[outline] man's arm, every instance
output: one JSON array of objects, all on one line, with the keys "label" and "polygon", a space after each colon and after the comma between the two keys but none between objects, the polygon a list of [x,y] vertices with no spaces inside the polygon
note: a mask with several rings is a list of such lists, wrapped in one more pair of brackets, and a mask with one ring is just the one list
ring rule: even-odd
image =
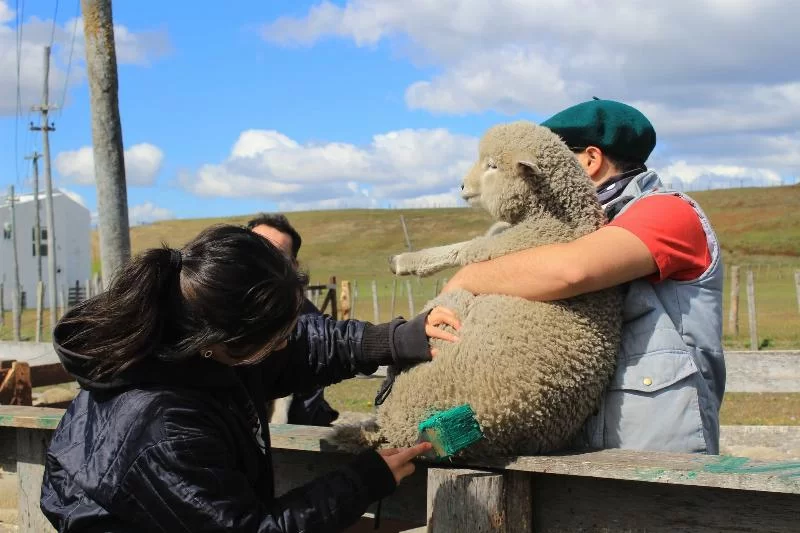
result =
[{"label": "man's arm", "polygon": [[503,294],[541,301],[557,300],[607,288],[640,278],[656,272],[657,266],[647,246],[634,234],[620,227],[607,226],[569,243],[540,246],[482,262],[468,265],[457,272],[444,288],[443,292],[460,288],[475,294]]}]

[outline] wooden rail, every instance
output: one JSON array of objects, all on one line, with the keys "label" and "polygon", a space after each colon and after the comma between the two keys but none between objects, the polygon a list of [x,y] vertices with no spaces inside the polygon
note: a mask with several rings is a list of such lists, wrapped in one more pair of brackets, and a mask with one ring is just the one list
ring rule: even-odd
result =
[{"label": "wooden rail", "polygon": [[[478,463],[419,464],[418,471],[381,504],[381,517],[393,523],[394,532],[426,526],[430,532],[470,532],[631,531],[796,531],[800,506],[800,462],[764,462],[735,457],[606,450],[597,452],[528,457],[498,458]],[[51,531],[39,510],[39,494],[46,446],[63,412],[59,409],[5,406],[0,407],[0,428],[14,431],[16,450],[2,450],[4,455],[16,455],[19,480],[19,531]],[[277,489],[280,494],[342,464],[348,457],[331,449],[329,428],[277,425],[271,427]]]}]

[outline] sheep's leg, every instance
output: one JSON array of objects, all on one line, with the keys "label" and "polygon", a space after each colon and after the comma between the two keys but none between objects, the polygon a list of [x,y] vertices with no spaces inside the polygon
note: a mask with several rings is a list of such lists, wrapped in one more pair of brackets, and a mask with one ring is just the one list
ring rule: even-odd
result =
[{"label": "sheep's leg", "polygon": [[412,274],[420,276],[427,276],[448,268],[459,265],[458,259],[459,251],[471,241],[431,248],[418,251],[405,253],[390,257],[390,268],[392,272],[398,275],[407,275]]},{"label": "sheep's leg", "polygon": [[564,223],[554,219],[538,219],[534,228],[524,222],[510,227],[492,235],[479,237],[465,243],[457,252],[455,260],[457,265],[464,265],[488,260],[515,252],[547,244],[564,241]]},{"label": "sheep's leg", "polygon": [[288,424],[289,411],[293,397],[291,394],[289,396],[273,400],[272,405],[272,411],[269,415],[269,423],[276,424]]}]

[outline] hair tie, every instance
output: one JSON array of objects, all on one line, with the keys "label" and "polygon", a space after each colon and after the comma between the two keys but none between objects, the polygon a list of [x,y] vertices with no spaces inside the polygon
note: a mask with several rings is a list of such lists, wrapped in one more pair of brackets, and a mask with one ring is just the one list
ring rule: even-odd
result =
[{"label": "hair tie", "polygon": [[174,249],[170,249],[170,262],[171,266],[173,266],[175,270],[179,272],[182,267],[182,254],[180,250]]}]

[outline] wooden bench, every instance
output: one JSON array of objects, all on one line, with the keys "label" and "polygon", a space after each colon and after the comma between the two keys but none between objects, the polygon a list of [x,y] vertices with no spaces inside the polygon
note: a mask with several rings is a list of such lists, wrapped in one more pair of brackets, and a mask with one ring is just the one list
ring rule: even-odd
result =
[{"label": "wooden bench", "polygon": [[[800,530],[800,462],[763,462],[734,457],[604,450],[598,452],[529,457],[500,458],[475,464],[420,464],[415,474],[406,480],[393,495],[382,502],[380,515],[393,527],[382,531],[486,532],[615,531],[695,531],[699,532],[794,531]],[[53,531],[39,510],[39,496],[46,446],[64,411],[58,409],[3,405],[0,409],[0,430],[13,432],[15,439],[2,438],[2,455],[16,457],[19,491],[19,531]],[[277,489],[280,494],[342,464],[348,458],[331,450],[325,441],[330,429],[304,426],[278,425],[271,427]],[[800,431],[785,436],[797,439]]]}]

